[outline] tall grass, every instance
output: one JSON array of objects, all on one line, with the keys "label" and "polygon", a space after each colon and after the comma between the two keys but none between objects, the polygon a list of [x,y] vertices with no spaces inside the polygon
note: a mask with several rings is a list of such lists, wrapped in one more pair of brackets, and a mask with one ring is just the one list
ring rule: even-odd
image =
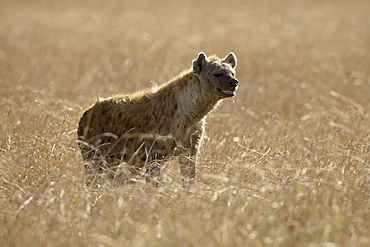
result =
[{"label": "tall grass", "polygon": [[[368,1],[152,1],[16,1],[0,2],[0,246],[370,246],[370,169],[369,165],[370,137],[370,22]],[[190,191],[183,191],[178,165],[170,161],[163,172],[164,186],[156,189],[142,182],[116,187],[107,182],[94,189],[84,187],[83,162],[75,144],[77,123],[84,110],[93,103],[97,95],[106,96],[121,92],[129,93],[167,80],[189,66],[199,51],[224,56],[232,50],[238,57],[237,75],[241,87],[233,100],[226,100],[219,109],[209,116],[205,140],[197,166],[197,181]]]}]

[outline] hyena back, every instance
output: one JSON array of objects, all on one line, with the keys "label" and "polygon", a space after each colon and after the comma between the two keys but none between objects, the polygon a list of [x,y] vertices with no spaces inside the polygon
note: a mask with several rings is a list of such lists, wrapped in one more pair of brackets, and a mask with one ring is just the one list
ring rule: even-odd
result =
[{"label": "hyena back", "polygon": [[[233,97],[238,86],[238,81],[235,77],[235,70],[237,61],[235,55],[231,53],[223,59],[212,56],[208,58],[204,53],[199,53],[198,58],[193,63],[192,69],[186,70],[168,82],[156,88],[127,95],[116,95],[103,100],[99,100],[83,114],[78,127],[78,141],[85,163],[86,172],[108,170],[116,180],[121,182],[135,175],[144,175],[147,181],[153,181],[157,186],[160,173],[160,163],[173,156],[177,156],[180,164],[181,173],[189,183],[193,182],[195,175],[195,163],[197,154],[202,138],[206,117],[209,112],[215,108],[221,99]],[[89,178],[87,184],[92,183]]]}]

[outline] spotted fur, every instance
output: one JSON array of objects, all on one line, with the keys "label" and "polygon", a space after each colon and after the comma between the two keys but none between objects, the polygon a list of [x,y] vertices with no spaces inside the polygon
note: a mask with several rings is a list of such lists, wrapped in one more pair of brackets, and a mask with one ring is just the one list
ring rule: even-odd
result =
[{"label": "spotted fur", "polygon": [[[231,53],[223,59],[213,56],[208,58],[204,53],[200,53],[197,59],[193,61],[192,68],[184,71],[169,81],[157,87],[132,94],[124,95],[120,94],[104,99],[100,99],[90,108],[86,110],[79,122],[78,131],[78,141],[85,163],[86,171],[99,171],[107,170],[116,180],[121,182],[133,177],[145,176],[147,180],[158,184],[161,166],[164,161],[173,156],[178,156],[180,165],[181,173],[189,183],[193,182],[195,175],[195,161],[201,142],[204,130],[204,125],[207,114],[215,108],[221,99],[234,96],[239,83],[235,77],[235,70],[237,61],[235,55]],[[86,183],[91,183],[91,176]]]}]

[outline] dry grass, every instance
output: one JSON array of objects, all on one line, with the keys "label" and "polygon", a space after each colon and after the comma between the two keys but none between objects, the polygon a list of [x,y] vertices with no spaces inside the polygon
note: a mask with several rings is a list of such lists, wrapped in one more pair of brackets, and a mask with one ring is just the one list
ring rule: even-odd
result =
[{"label": "dry grass", "polygon": [[[0,246],[370,246],[370,59],[370,1],[167,1],[46,1],[1,1],[0,10]],[[165,185],[158,190],[142,183],[115,188],[106,183],[96,191],[84,188],[82,160],[75,144],[77,122],[84,109],[92,104],[96,95],[106,96],[120,92],[131,92],[168,79],[188,67],[199,51],[222,56],[233,50],[239,58],[238,73],[241,88],[233,101],[227,100],[208,120],[206,141],[199,162],[196,184],[188,194],[181,188],[179,170],[174,163],[169,163],[164,173]]]}]

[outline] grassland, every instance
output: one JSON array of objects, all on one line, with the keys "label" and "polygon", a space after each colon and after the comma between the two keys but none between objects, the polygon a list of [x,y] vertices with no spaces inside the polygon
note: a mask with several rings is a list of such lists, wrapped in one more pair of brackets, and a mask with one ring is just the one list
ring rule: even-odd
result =
[{"label": "grassland", "polygon": [[[0,246],[334,246],[370,246],[370,4],[368,0],[358,1],[171,1],[167,0],[151,1],[86,1],[5,1],[0,3]],[[167,80],[189,66],[199,51],[224,56],[232,50],[238,57],[237,75],[241,87],[233,100],[227,100],[208,118],[207,133],[197,168],[197,181],[189,193],[182,189],[178,166],[173,162],[168,163],[163,175],[165,184],[157,189],[140,182],[116,188],[105,182],[97,189],[85,188],[82,161],[75,142],[78,119],[86,108],[92,104],[97,95],[106,96],[120,92],[132,92]]]}]

